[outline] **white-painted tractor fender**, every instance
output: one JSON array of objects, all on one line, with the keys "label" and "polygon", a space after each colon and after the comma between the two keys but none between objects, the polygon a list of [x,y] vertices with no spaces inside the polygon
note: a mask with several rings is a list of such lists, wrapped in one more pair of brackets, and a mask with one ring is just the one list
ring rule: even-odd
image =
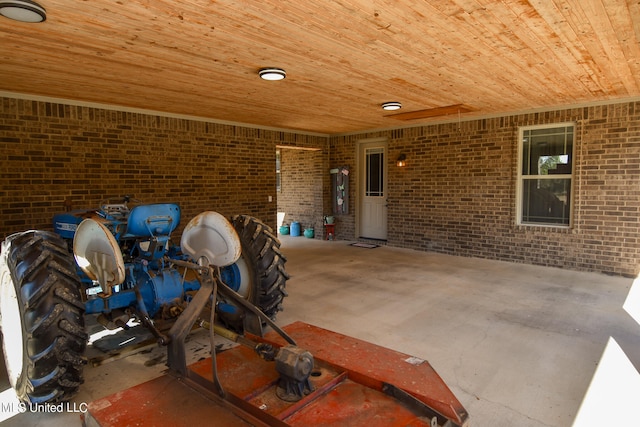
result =
[{"label": "white-painted tractor fender", "polygon": [[209,265],[219,267],[225,267],[235,263],[240,258],[242,251],[242,247],[241,242],[236,231],[230,222],[221,214],[213,211],[207,211],[199,214],[188,223],[183,232],[181,240],[181,250],[199,264],[204,266]]}]

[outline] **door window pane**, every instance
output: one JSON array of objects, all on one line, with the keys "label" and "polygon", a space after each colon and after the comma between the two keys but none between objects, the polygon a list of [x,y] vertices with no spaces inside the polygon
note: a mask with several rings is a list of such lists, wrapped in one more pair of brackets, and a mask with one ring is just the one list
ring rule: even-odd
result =
[{"label": "door window pane", "polygon": [[367,149],[365,154],[366,162],[366,196],[380,197],[384,196],[383,192],[384,156],[384,148],[375,148],[373,149]]}]

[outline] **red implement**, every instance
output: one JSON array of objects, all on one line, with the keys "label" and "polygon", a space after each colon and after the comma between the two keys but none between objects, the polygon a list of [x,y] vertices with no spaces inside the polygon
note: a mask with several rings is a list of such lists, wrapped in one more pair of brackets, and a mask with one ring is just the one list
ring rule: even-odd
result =
[{"label": "red implement", "polygon": [[[217,426],[256,425],[299,426],[442,426],[451,427],[468,425],[468,413],[428,362],[414,357],[304,323],[297,322],[283,328],[296,342],[298,346],[312,353],[315,361],[310,378],[314,390],[297,402],[286,402],[277,397],[276,390],[279,377],[272,362],[263,361],[250,347],[240,346],[217,354],[217,371],[226,395],[225,399],[220,398],[202,379],[212,380],[211,358],[189,366],[189,375],[185,378],[168,375],[91,403],[85,418],[87,425],[113,426],[130,425],[195,425],[209,421]],[[286,344],[278,335],[269,332],[264,339],[249,336],[252,340],[269,342],[279,347]]]}]

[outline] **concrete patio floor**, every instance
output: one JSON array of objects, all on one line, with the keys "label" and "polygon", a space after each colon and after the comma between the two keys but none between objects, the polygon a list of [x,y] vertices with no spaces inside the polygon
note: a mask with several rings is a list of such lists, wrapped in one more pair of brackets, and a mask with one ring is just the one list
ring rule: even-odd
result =
[{"label": "concrete patio floor", "polygon": [[[283,324],[300,320],[428,360],[469,412],[472,426],[513,427],[572,426],[610,336],[614,338],[638,370],[640,366],[640,325],[622,308],[634,279],[497,261],[449,256],[381,246],[374,249],[357,248],[342,242],[309,241],[304,238],[283,236],[282,240],[291,276],[288,286],[290,296],[279,319]],[[610,390],[621,394],[626,390]]]},{"label": "concrete patio floor", "polygon": [[[282,250],[288,260],[286,266],[291,278],[287,285],[289,295],[277,320],[282,326],[299,320],[428,360],[469,412],[472,427],[513,427],[572,426],[608,343],[614,340],[638,371],[640,367],[640,326],[622,307],[633,284],[633,279],[559,269],[428,253],[382,246],[372,249],[351,246],[345,241],[324,241],[282,235]],[[74,402],[79,405],[111,394],[156,377],[165,369],[166,354],[165,349],[156,348],[85,370],[86,380]],[[28,413],[6,418],[2,426],[65,426],[80,425],[78,413],[53,414]],[[188,343],[192,362],[206,356],[208,351],[208,334],[196,333]],[[608,393],[629,394],[622,385]],[[7,389],[7,381],[3,371],[0,391]]]}]

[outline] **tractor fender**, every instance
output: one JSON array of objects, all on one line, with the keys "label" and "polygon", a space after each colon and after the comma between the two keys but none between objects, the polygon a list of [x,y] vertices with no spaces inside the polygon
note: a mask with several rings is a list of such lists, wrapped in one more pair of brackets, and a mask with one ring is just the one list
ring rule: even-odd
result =
[{"label": "tractor fender", "polygon": [[188,223],[183,232],[181,240],[181,246],[182,252],[188,255],[195,261],[200,264],[221,267],[225,267],[234,263],[240,258],[242,251],[242,246],[240,240],[236,231],[230,222],[222,215],[213,211],[207,211],[201,213],[195,217]]}]

